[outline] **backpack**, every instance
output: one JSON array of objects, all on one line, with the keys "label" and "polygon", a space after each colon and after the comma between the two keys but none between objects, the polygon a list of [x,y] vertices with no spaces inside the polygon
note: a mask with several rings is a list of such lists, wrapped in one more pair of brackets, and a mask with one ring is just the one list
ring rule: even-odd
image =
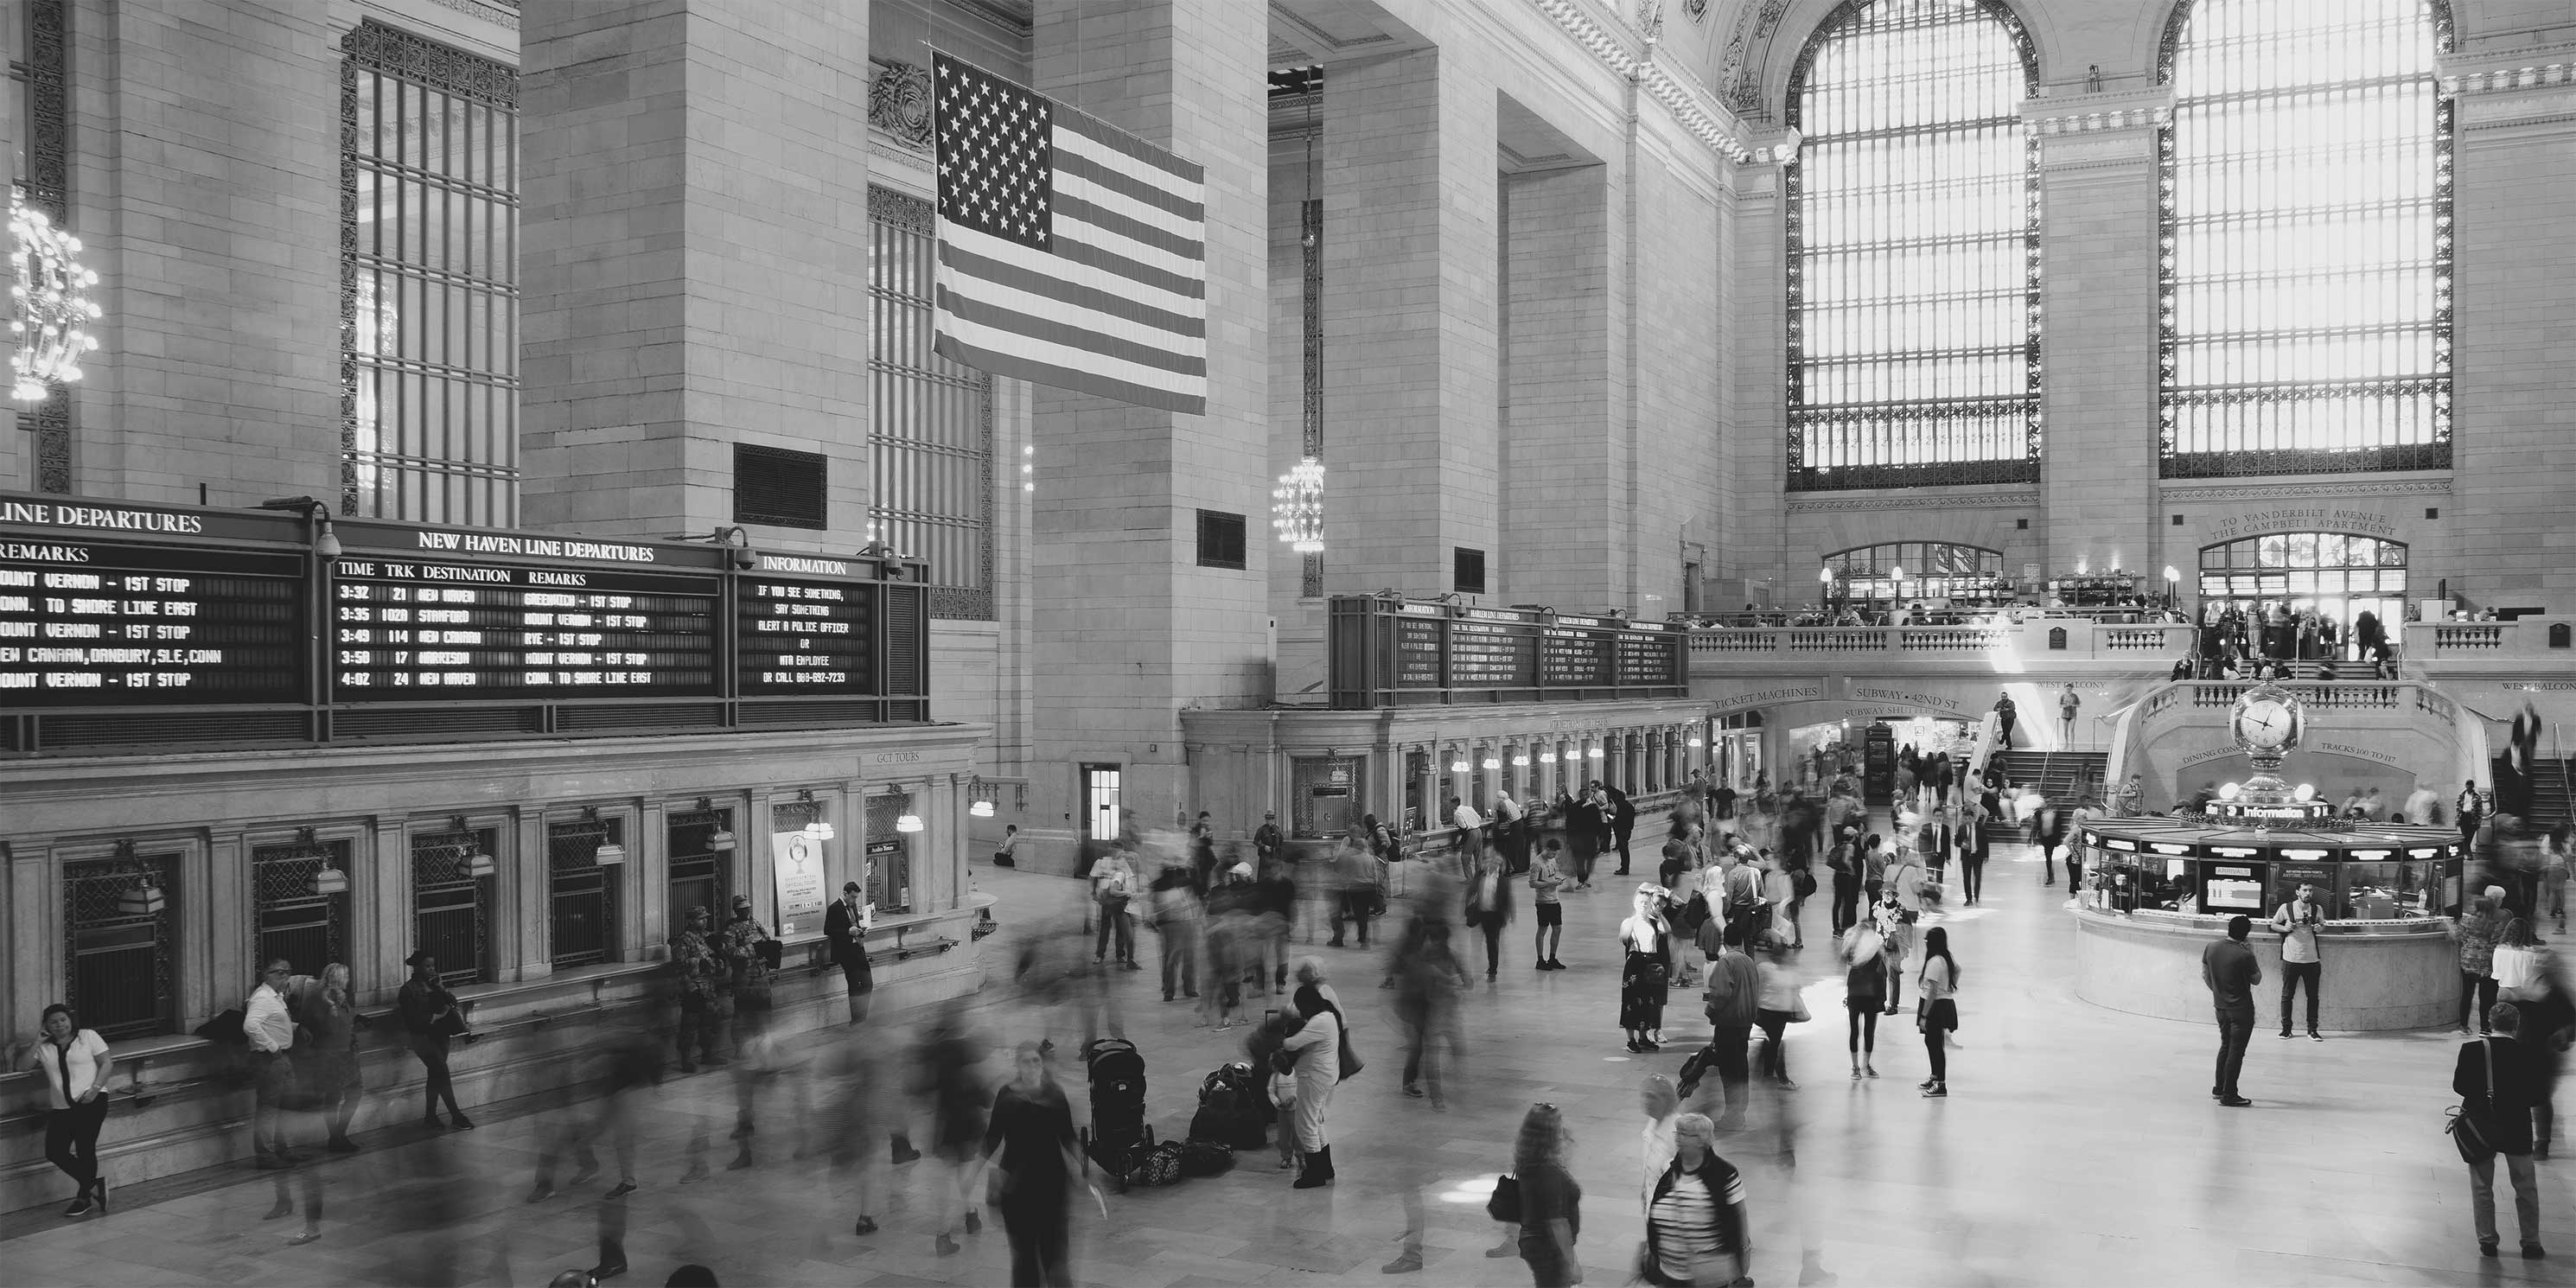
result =
[{"label": "backpack", "polygon": [[1198,1177],[1217,1176],[1233,1169],[1236,1162],[1233,1149],[1223,1141],[1204,1139],[1192,1139],[1177,1146],[1179,1153],[1178,1166],[1181,1176]]},{"label": "backpack", "polygon": [[1139,1157],[1126,1179],[1131,1185],[1166,1186],[1174,1184],[1186,1174],[1188,1148],[1182,1142],[1166,1141]]}]

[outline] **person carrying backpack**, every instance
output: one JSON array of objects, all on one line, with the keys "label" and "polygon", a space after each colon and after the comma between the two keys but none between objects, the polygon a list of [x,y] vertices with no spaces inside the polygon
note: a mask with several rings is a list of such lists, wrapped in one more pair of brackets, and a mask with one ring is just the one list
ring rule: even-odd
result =
[{"label": "person carrying backpack", "polygon": [[1686,1101],[1711,1067],[1718,1071],[1725,1104],[1717,1123],[1720,1131],[1740,1130],[1745,1122],[1750,1069],[1748,1059],[1750,1036],[1757,1020],[1761,986],[1758,969],[1739,941],[1723,941],[1719,954],[1711,959],[1704,999],[1704,1013],[1714,1028],[1710,1043],[1686,1062],[1680,1074],[1678,1089]]}]

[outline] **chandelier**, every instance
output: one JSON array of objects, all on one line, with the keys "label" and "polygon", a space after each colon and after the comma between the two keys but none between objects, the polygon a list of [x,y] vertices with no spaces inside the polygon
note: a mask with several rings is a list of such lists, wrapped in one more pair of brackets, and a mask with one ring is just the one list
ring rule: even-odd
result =
[{"label": "chandelier", "polygon": [[1323,552],[1324,466],[1315,457],[1307,456],[1288,472],[1279,477],[1279,486],[1274,489],[1274,526],[1279,538],[1299,554],[1315,554]]},{"label": "chandelier", "polygon": [[99,281],[96,273],[85,269],[74,258],[83,244],[27,203],[24,188],[13,188],[10,215],[13,313],[12,317],[14,397],[31,402],[47,397],[50,385],[79,380],[81,355],[98,348],[98,341],[87,333],[85,325],[101,316],[101,309],[82,292]]}]

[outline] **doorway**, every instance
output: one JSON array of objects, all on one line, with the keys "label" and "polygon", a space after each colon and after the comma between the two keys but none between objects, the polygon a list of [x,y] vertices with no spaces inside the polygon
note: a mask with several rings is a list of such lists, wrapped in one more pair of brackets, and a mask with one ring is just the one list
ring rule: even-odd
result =
[{"label": "doorway", "polygon": [[1085,763],[1080,768],[1083,780],[1083,811],[1086,839],[1106,845],[1118,839],[1122,812],[1122,766],[1114,763]]}]

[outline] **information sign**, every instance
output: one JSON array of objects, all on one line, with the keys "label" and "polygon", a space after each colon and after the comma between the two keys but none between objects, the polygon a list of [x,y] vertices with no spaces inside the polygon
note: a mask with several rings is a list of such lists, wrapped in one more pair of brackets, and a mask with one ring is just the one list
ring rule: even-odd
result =
[{"label": "information sign", "polygon": [[23,541],[0,533],[0,706],[25,708],[302,702],[308,640],[303,584],[304,560],[299,554],[152,544],[71,534]]},{"label": "information sign", "polygon": [[739,647],[737,662],[740,693],[839,695],[873,692],[869,646],[876,590],[866,583],[792,580],[757,574],[738,581]]}]

